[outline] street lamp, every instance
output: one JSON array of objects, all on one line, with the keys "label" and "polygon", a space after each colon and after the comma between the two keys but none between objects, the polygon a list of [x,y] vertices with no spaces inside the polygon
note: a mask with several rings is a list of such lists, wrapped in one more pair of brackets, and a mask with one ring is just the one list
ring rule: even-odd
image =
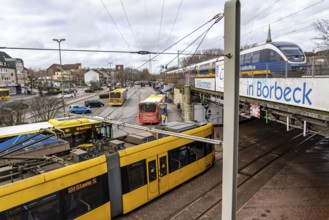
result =
[{"label": "street lamp", "polygon": [[65,114],[64,100],[64,96],[63,81],[63,74],[62,67],[61,52],[61,42],[65,41],[65,39],[54,39],[52,40],[58,42],[59,46],[59,53],[60,63],[61,79],[61,86],[62,100],[63,108]]}]

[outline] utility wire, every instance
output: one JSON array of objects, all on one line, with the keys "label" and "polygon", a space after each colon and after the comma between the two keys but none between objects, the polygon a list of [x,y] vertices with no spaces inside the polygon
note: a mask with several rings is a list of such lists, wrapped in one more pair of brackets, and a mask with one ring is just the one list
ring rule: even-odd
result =
[{"label": "utility wire", "polygon": [[132,35],[134,39],[137,49],[139,50],[139,47],[137,42],[136,39],[134,32],[132,28],[128,17],[124,6],[122,0],[120,0],[121,4],[122,7],[126,18],[127,22],[132,33]]},{"label": "utility wire", "polygon": [[261,14],[272,7],[277,3],[281,1],[279,0],[275,2],[268,7],[261,11],[257,14],[251,18],[242,25],[244,25],[248,24],[248,23]]},{"label": "utility wire", "polygon": [[[147,54],[159,54],[159,52],[145,51],[130,51],[112,50],[96,50],[78,49],[61,49],[61,51],[74,52],[94,52],[99,53],[97,52],[112,53],[120,53],[139,54],[144,55]],[[49,51],[57,51],[58,53],[58,49],[46,48],[33,48],[15,47],[0,47],[0,49],[20,50],[30,50]],[[175,55],[178,53],[174,52],[160,52],[163,54]],[[189,53],[183,53],[183,55],[189,55]]]},{"label": "utility wire", "polygon": [[[273,24],[286,18],[296,14],[300,12],[310,8],[326,0],[321,0],[311,5],[307,6],[306,7],[302,9],[292,13],[286,16],[282,17],[278,19],[273,22],[270,23]],[[257,30],[262,29],[265,27],[267,27],[267,25],[263,26],[259,28],[249,32],[243,35],[247,35]]]},{"label": "utility wire", "polygon": [[[216,21],[205,31],[200,35],[192,42],[183,50],[181,51],[184,52],[186,50],[200,38],[203,36],[203,37],[196,49],[194,53],[191,57],[189,62],[190,62],[193,56],[196,55],[196,52],[206,36],[211,28],[223,18],[223,15],[222,17],[218,17]],[[170,61],[165,65],[167,66],[172,62],[178,57],[178,55],[176,56]],[[159,72],[159,73],[161,72],[163,68],[161,68]]]},{"label": "utility wire", "polygon": [[211,19],[200,26],[196,29],[185,36],[181,39],[165,49],[164,50],[153,57],[135,69],[138,69],[146,64],[150,62],[160,55],[162,54],[166,54],[164,52],[166,51],[180,42],[186,38],[200,29],[213,20],[219,18],[220,14],[221,13],[217,14]]},{"label": "utility wire", "polygon": [[131,50],[130,46],[128,42],[120,30],[115,21],[111,15],[111,14],[108,9],[105,5],[103,1],[104,0],[100,0],[104,8],[107,12],[107,13],[109,16],[111,20],[120,34],[122,38],[125,42],[130,50]]},{"label": "utility wire", "polygon": [[[302,11],[312,7],[324,1],[325,0],[321,0],[321,1],[315,3],[311,5],[307,6],[304,8],[300,10],[287,15],[288,16],[283,17],[278,19],[273,22],[271,22],[271,24],[275,23],[281,20],[296,14]],[[259,30],[263,30],[264,27],[267,27],[267,25],[265,25],[261,27],[252,31],[246,32],[241,35],[242,36],[248,35],[255,32]],[[217,40],[214,41],[204,46],[203,48],[205,48],[221,40],[224,36],[225,35],[220,35]],[[291,25],[288,27],[293,27],[296,25]],[[289,28],[286,29],[289,29],[289,32],[286,33],[288,33],[291,32]],[[297,30],[300,30],[304,28],[301,28]],[[245,26],[241,28],[244,29]],[[323,9],[326,10],[326,9],[327,8]],[[273,30],[272,31],[273,33]]]},{"label": "utility wire", "polygon": [[157,46],[156,48],[158,49],[159,47],[160,36],[162,27],[162,21],[163,17],[164,7],[165,0],[163,0],[162,8],[161,12],[160,25],[158,37]]},{"label": "utility wire", "polygon": [[177,20],[177,18],[179,14],[182,3],[183,0],[181,0],[176,14],[173,25],[172,26],[170,33],[167,40],[166,47],[168,43],[172,34],[172,32]]}]

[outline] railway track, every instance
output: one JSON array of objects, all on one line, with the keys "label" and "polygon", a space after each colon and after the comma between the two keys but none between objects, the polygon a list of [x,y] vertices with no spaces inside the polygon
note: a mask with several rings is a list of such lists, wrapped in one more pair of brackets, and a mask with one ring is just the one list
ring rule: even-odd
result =
[{"label": "railway track", "polygon": [[[306,149],[319,141],[322,137],[317,135],[309,134],[305,137],[302,136],[302,131],[297,129],[286,132],[284,124],[272,123],[266,126],[263,121],[255,120],[251,120],[240,125],[239,157],[238,176],[238,199],[237,204],[239,209],[274,176],[284,168],[289,162]],[[155,219],[217,219],[221,216],[222,166],[222,156],[219,149],[217,150],[216,157],[216,162],[211,169],[188,182],[164,195],[134,212],[125,216],[118,217],[120,219],[143,219],[142,216],[147,216]],[[222,132],[220,127],[218,132]]]}]

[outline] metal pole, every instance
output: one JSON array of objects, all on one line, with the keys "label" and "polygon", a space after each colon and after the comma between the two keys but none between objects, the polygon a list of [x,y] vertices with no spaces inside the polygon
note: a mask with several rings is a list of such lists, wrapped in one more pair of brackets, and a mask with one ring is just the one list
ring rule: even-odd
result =
[{"label": "metal pole", "polygon": [[224,24],[224,52],[225,56],[224,61],[225,70],[224,85],[224,121],[223,126],[224,130],[223,135],[223,161],[222,194],[222,220],[236,220],[237,200],[237,185],[238,153],[238,139],[239,135],[238,131],[239,127],[239,87],[240,55],[240,0],[232,0],[225,3],[224,12],[225,19]]},{"label": "metal pole", "polygon": [[179,53],[179,49],[178,51],[177,60],[178,64],[178,68],[177,69],[181,68],[180,67]]},{"label": "metal pole", "polygon": [[[312,57],[312,70],[311,71],[312,71],[312,78],[314,78],[314,67],[315,67],[315,58],[314,58],[314,54],[313,54],[313,57]],[[314,52],[313,52],[314,53]]]},{"label": "metal pole", "polygon": [[61,79],[61,90],[62,98],[61,96],[62,100],[62,105],[64,113],[65,113],[64,97],[63,79],[62,61],[61,58],[61,46],[60,46],[62,41],[65,41],[65,39],[54,39],[52,40],[58,42],[59,46],[59,53],[60,63]]}]

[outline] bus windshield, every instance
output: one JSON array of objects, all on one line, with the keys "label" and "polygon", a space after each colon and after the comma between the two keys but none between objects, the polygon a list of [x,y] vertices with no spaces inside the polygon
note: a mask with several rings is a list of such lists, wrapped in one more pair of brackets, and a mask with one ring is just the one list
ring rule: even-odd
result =
[{"label": "bus windshield", "polygon": [[110,98],[120,98],[121,97],[121,93],[119,92],[111,92],[110,94]]},{"label": "bus windshield", "polygon": [[140,112],[156,112],[156,104],[154,103],[141,103],[139,104]]},{"label": "bus windshield", "polygon": [[285,55],[289,61],[296,62],[303,62],[305,59],[304,55],[302,51],[299,47],[293,46],[283,46],[278,48],[280,48],[280,49]]}]

